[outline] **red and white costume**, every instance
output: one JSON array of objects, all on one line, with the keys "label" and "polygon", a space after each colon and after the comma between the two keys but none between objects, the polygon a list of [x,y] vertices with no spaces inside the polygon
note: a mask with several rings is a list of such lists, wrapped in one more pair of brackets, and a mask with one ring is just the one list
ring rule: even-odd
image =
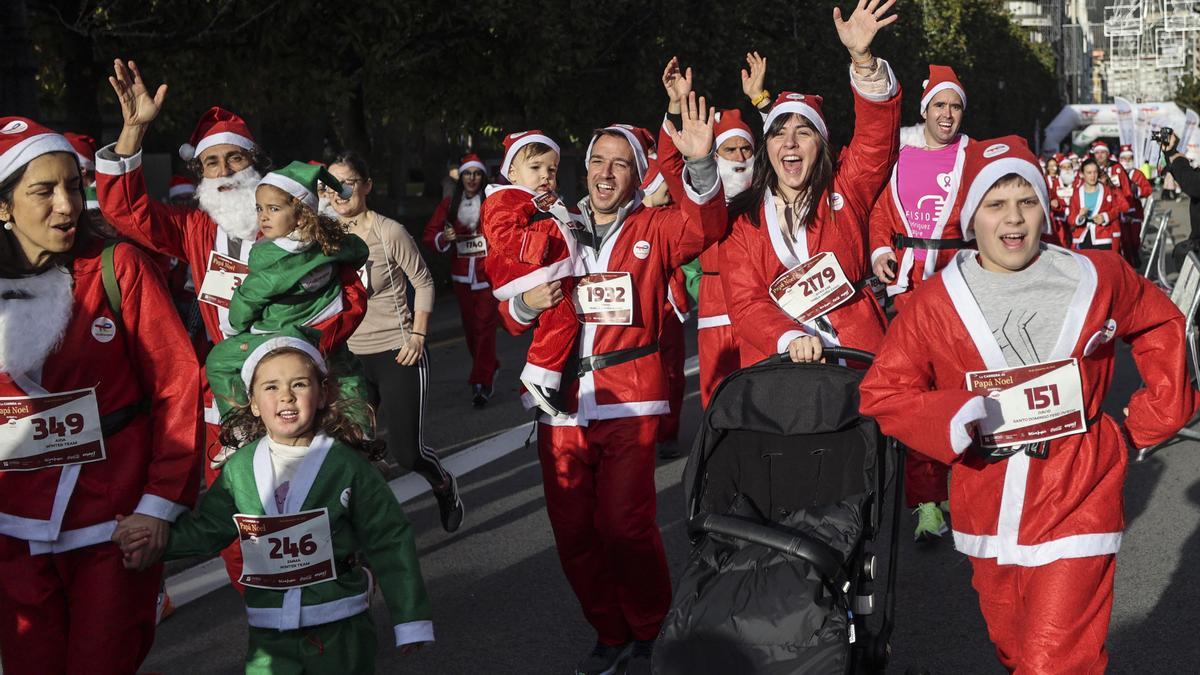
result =
[{"label": "red and white costume", "polygon": [[[24,417],[42,412],[43,428],[64,441],[79,432],[103,432],[104,458],[87,462],[0,471],[0,655],[5,673],[131,673],[137,670],[153,642],[161,565],[140,573],[123,569],[121,551],[110,542],[118,517],[138,513],[171,522],[193,505],[197,494],[200,392],[197,361],[154,262],[131,245],[116,246],[113,267],[122,299],[120,320],[111,309],[102,279],[102,242],[79,245],[69,270],[55,266],[31,276],[0,280],[0,397],[40,396],[92,389],[101,426],[70,431],[72,413],[57,421],[53,408],[22,414],[17,403],[8,400],[5,411],[14,426]],[[6,137],[0,144],[0,182],[41,154],[71,151],[66,139],[27,119],[0,118]],[[36,432],[22,439],[18,453],[35,452]],[[5,460],[29,457],[16,453]]]},{"label": "red and white costume", "polygon": [[1120,217],[1125,208],[1125,200],[1117,190],[1102,180],[1097,183],[1096,189],[1100,192],[1093,209],[1086,209],[1084,203],[1086,188],[1081,184],[1076,187],[1068,209],[1067,222],[1071,232],[1072,248],[1078,249],[1087,241],[1091,248],[1100,248],[1122,253],[1122,230]]},{"label": "red and white costume", "polygon": [[[197,207],[163,204],[147,195],[142,165],[142,151],[127,157],[117,157],[111,145],[101,150],[97,158],[97,189],[102,216],[121,233],[153,252],[184,261],[190,267],[193,286],[198,291],[202,288],[212,251],[247,263],[252,242],[244,242],[240,251],[231,250],[230,238],[209,214]],[[357,327],[366,311],[367,293],[356,270],[347,268],[340,273],[343,292],[343,312],[313,327],[321,332],[321,349],[326,352],[347,340]],[[191,140],[181,148],[181,154],[199,154],[212,145],[230,143],[248,149],[255,147],[244,121],[227,111],[213,107],[202,117]],[[220,471],[207,462],[221,451],[218,439],[220,416],[201,369],[204,403],[203,418],[207,425],[205,442],[202,446],[206,484],[212,485]],[[211,342],[220,342],[225,334],[235,332],[229,324],[228,309],[201,302],[199,309]],[[235,544],[223,552],[232,580],[240,577],[239,549]]]},{"label": "red and white costume", "polygon": [[[422,240],[426,247],[436,252],[450,254],[450,275],[458,302],[466,341],[473,362],[468,383],[490,389],[498,363],[496,356],[497,302],[493,295],[484,267],[487,252],[460,254],[457,241],[447,241],[444,237],[445,226],[450,225],[458,237],[469,238],[481,235],[480,220],[483,194],[461,200],[454,223],[449,222],[451,197],[442,199],[425,227]],[[486,172],[486,167],[475,154],[464,156],[459,168],[460,173],[473,169]]]},{"label": "red and white costume", "polygon": [[[655,638],[670,603],[671,586],[660,534],[656,525],[655,444],[659,416],[669,413],[668,390],[660,353],[652,348],[659,335],[669,280],[674,271],[724,234],[728,220],[719,180],[702,195],[687,186],[685,199],[673,207],[643,208],[641,190],[636,190],[615,230],[610,232],[598,249],[580,244],[578,251],[586,274],[624,271],[631,275],[634,317],[631,325],[582,325],[578,351],[580,358],[634,349],[646,350],[643,356],[585,374],[563,394],[570,416],[564,420],[540,418],[538,441],[547,506],[562,566],[587,618],[606,645]],[[608,127],[626,137],[634,151],[639,180],[645,175],[647,147],[632,127],[615,125]],[[502,320],[510,330],[519,331],[523,326],[508,301],[501,305]],[[587,228],[585,215],[575,214],[582,227]]]},{"label": "red and white costume", "polygon": [[[721,278],[733,325],[739,340],[742,367],[787,350],[790,341],[807,334],[818,335],[824,344],[874,351],[883,337],[886,322],[883,312],[869,289],[863,286],[852,298],[822,317],[821,323],[800,324],[777,306],[767,289],[779,275],[823,251],[833,254],[850,283],[864,282],[871,273],[866,254],[868,215],[898,153],[898,134],[900,114],[900,89],[886,62],[879,59],[879,67],[886,69],[889,85],[885,94],[874,100],[865,97],[854,82],[855,134],[835,164],[834,177],[827,193],[815,198],[816,218],[811,226],[799,226],[799,236],[791,242],[778,219],[774,195],[768,190],[758,212],[758,226],[744,213],[733,222],[732,230],[720,246]],[[766,130],[778,115],[796,113],[804,116],[825,135],[819,97],[782,92],[763,126]]]},{"label": "red and white costume", "polygon": [[[1119,548],[1123,526],[1122,491],[1128,457],[1120,425],[1100,410],[1114,373],[1116,336],[1131,343],[1134,360],[1148,386],[1132,395],[1124,429],[1139,448],[1164,442],[1191,419],[1197,404],[1186,371],[1183,318],[1168,297],[1115,257],[1093,252],[1074,253],[1052,246],[1040,255],[1067,255],[1078,265],[1079,281],[1049,360],[1078,359],[1087,432],[1050,440],[1046,458],[1033,458],[1022,452],[991,464],[971,450],[974,424],[986,416],[984,397],[966,390],[966,373],[1010,367],[960,268],[976,264],[974,252],[962,251],[942,273],[923,286],[896,319],[860,389],[862,413],[875,417],[884,433],[947,464],[954,464],[950,494],[955,546],[972,560],[975,584],[991,638],[1005,667],[1020,672],[1102,672],[1107,658],[1103,650],[1112,603],[1112,557]],[[990,178],[980,180],[979,197],[1015,165],[979,162]],[[1026,148],[1000,158],[1028,163],[1024,174],[1038,180],[1036,161]],[[968,190],[980,172],[969,156],[963,184]],[[1006,147],[1018,144],[1009,136]]]},{"label": "red and white costume", "polygon": [[[489,247],[489,255],[485,260],[486,272],[493,285],[493,294],[498,301],[505,301],[550,281],[562,281],[564,294],[569,293],[576,271],[574,240],[569,231],[570,216],[561,202],[536,206],[534,200],[538,195],[531,189],[518,185],[489,185],[486,189],[487,198],[482,209],[482,230]],[[561,303],[540,315],[520,380],[557,390],[561,388],[563,371],[578,333],[578,324],[572,306]],[[504,139],[505,155],[499,171],[505,177],[519,150],[529,144],[542,143],[560,154],[559,145],[538,130],[511,133]]]}]

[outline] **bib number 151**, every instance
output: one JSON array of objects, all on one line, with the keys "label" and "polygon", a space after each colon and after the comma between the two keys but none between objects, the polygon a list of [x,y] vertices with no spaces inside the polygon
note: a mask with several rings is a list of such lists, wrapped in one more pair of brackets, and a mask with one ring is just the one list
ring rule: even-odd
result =
[{"label": "bib number 151", "polygon": [[1060,400],[1058,387],[1055,383],[1046,385],[1028,388],[1023,390],[1030,410],[1039,410],[1060,405]]}]

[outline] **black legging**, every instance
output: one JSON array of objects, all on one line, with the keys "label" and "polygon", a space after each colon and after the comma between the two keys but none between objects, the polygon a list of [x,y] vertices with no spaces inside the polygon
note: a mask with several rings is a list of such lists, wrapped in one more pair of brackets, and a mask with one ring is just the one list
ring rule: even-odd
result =
[{"label": "black legging", "polygon": [[423,438],[423,425],[428,383],[428,364],[427,353],[423,352],[418,362],[411,366],[402,366],[396,362],[399,349],[373,354],[357,355],[362,365],[372,404],[376,411],[377,437],[385,441],[390,452],[400,466],[421,475],[434,487],[442,486],[450,477],[433,449],[425,445]]}]

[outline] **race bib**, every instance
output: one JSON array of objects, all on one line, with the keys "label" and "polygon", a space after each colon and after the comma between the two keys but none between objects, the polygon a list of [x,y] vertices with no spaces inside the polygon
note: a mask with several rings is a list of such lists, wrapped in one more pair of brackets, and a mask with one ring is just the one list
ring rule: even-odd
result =
[{"label": "race bib", "polygon": [[984,448],[997,448],[1044,441],[1085,432],[1087,428],[1077,359],[1067,359],[1001,370],[968,372],[966,377],[968,390],[987,396],[990,401],[986,404],[987,417],[980,421],[981,443]]},{"label": "race bib", "polygon": [[210,255],[198,298],[202,302],[228,309],[235,290],[242,282],[249,272],[247,264],[237,259],[212,251]]},{"label": "race bib", "polygon": [[461,236],[455,241],[456,251],[459,257],[473,258],[486,256],[488,251],[486,238],[481,235],[476,235],[472,236]]},{"label": "race bib", "polygon": [[833,253],[822,252],[784,273],[772,282],[769,288],[770,295],[783,311],[801,323],[812,321],[824,315],[852,298],[855,293],[854,286],[847,279]]},{"label": "race bib", "polygon": [[242,573],[239,581],[247,586],[269,589],[282,589],[297,588],[337,579],[328,514],[328,509],[322,508],[293,514],[273,516],[262,516],[235,514],[233,518],[239,531],[239,541],[243,559]]},{"label": "race bib", "polygon": [[52,467],[101,461],[105,459],[105,450],[95,390],[90,388],[60,393],[20,397],[0,397],[0,471],[26,471]]},{"label": "race bib", "polygon": [[584,324],[601,325],[633,325],[633,290],[631,274],[627,272],[607,272],[591,274],[578,278],[573,299],[578,319]]}]

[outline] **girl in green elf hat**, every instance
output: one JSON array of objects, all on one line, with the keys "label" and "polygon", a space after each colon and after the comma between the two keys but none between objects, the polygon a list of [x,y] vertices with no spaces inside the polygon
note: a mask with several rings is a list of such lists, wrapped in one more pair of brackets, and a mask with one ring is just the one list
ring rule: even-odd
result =
[{"label": "girl in green elf hat", "polygon": [[[244,563],[241,576],[250,627],[246,673],[374,673],[376,634],[368,607],[374,581],[380,587],[392,621],[395,643],[405,655],[434,640],[431,613],[418,563],[412,529],[391,490],[369,460],[383,449],[381,443],[365,440],[362,430],[345,413],[358,401],[337,400],[328,365],[318,349],[296,329],[286,329],[258,345],[246,358],[240,374],[250,404],[232,410],[222,421],[222,443],[232,443],[241,438],[255,439],[232,456],[194,513],[183,515],[171,528],[165,554],[168,559],[214,554],[232,542],[239,542]],[[130,529],[119,541],[128,567],[138,564],[150,536],[149,529]],[[369,571],[358,562],[361,553],[371,562]]]},{"label": "girl in green elf hat", "polygon": [[[256,190],[256,206],[262,238],[252,248],[248,262],[249,272],[234,291],[228,307],[229,337],[213,347],[205,367],[222,418],[233,408],[247,403],[239,372],[247,354],[285,328],[326,326],[337,317],[361,319],[362,311],[356,313],[345,296],[340,279],[343,268],[360,269],[368,258],[367,246],[359,237],[349,234],[337,220],[318,214],[318,183],[342,193],[344,187],[320,165],[294,162],[263,177]],[[343,344],[327,344],[323,338],[317,345],[345,372],[360,370]],[[366,394],[360,377],[346,377],[343,382],[343,395],[349,398]],[[225,458],[214,459],[214,465]]]}]

